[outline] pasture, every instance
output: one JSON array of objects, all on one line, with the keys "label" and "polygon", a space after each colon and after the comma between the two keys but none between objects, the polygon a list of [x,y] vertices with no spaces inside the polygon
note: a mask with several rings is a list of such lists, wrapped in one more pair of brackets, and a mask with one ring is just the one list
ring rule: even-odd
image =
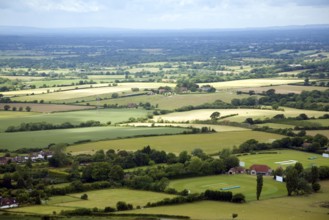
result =
[{"label": "pasture", "polygon": [[[110,126],[108,127],[93,127],[85,128],[63,129],[50,130],[38,131],[33,131],[6,133],[0,133],[0,149],[15,150],[21,148],[43,148],[47,146],[52,143],[65,143],[72,144],[75,142],[83,140],[88,140],[93,141],[110,139],[125,138],[135,136],[151,135],[155,135],[174,134],[181,133],[187,129],[179,128],[167,128],[163,127],[153,128],[147,128],[117,127]],[[90,148],[90,152],[92,152],[93,148]]]},{"label": "pasture", "polygon": [[[245,162],[247,168],[254,164],[265,164],[272,168],[272,169],[276,169],[277,167],[281,166],[284,168],[290,165],[294,165],[294,163],[289,164],[279,163],[278,162],[288,161],[291,160],[295,160],[303,164],[304,168],[308,168],[312,166],[313,165],[319,166],[324,165],[328,165],[329,163],[329,159],[325,158],[318,154],[315,154],[311,153],[292,150],[270,150],[273,152],[277,152],[277,154],[251,154],[243,156],[238,156],[239,160]],[[313,158],[314,159],[309,159],[309,158]]]},{"label": "pasture", "polygon": [[243,122],[246,118],[261,119],[271,118],[278,114],[283,114],[287,117],[295,117],[303,113],[304,113],[310,117],[315,117],[324,116],[325,112],[318,111],[288,108],[284,108],[284,111],[273,110],[251,109],[207,109],[195,110],[183,112],[176,112],[164,115],[154,117],[154,121],[164,120],[170,122],[185,122],[187,121],[191,122],[195,120],[209,120],[212,113],[216,111],[220,112],[220,115],[223,116],[234,114],[238,114],[238,115],[231,117],[223,119],[224,120],[239,122]]},{"label": "pasture", "polygon": [[[321,184],[322,187],[321,192],[306,196],[283,197],[263,200],[262,195],[259,201],[248,202],[245,204],[235,204],[223,202],[205,201],[187,204],[171,206],[166,206],[137,210],[132,210],[123,213],[134,213],[157,214],[165,214],[174,215],[179,213],[179,215],[188,216],[193,220],[201,219],[205,220],[232,219],[232,213],[237,213],[238,215],[237,219],[254,220],[261,220],[265,219],[269,220],[286,219],[321,220],[328,220],[328,209],[320,206],[323,202],[328,201],[329,189],[329,181],[322,181]],[[254,187],[256,190],[256,180],[254,183]]]},{"label": "pasture", "polygon": [[42,114],[31,113],[19,112],[10,112],[4,111],[6,117],[0,117],[0,131],[4,131],[10,126],[17,126],[24,122],[24,123],[41,122],[45,122],[55,124],[60,124],[65,122],[69,122],[74,125],[91,120],[99,121],[105,124],[110,121],[113,124],[125,121],[132,117],[137,118],[146,118],[148,111],[141,109],[100,109],[98,110],[88,110],[65,112],[61,112]]},{"label": "pasture", "polygon": [[193,105],[199,105],[207,103],[211,103],[217,100],[222,100],[222,101],[230,103],[232,99],[237,98],[246,98],[250,95],[238,95],[234,92],[228,91],[221,91],[214,93],[192,94],[178,94],[169,96],[161,95],[148,95],[129,97],[113,99],[109,99],[100,101],[93,101],[89,103],[92,105],[115,104],[122,105],[126,105],[130,103],[137,103],[143,102],[141,103],[149,102],[154,106],[158,105],[158,109],[173,110],[184,106]]},{"label": "pasture", "polygon": [[[96,207],[100,209],[103,209],[108,206],[115,208],[118,201],[124,201],[131,204],[136,208],[136,206],[145,206],[149,202],[156,202],[161,200],[165,198],[172,198],[176,196],[172,195],[147,191],[143,191],[126,189],[120,188],[122,189],[109,189],[97,190],[80,193],[70,194],[63,196],[57,196],[51,197],[44,205],[24,207],[21,208],[11,209],[11,211],[16,212],[33,213],[48,214],[52,214],[53,211],[60,212],[60,210],[65,210],[77,208],[92,208]],[[88,200],[84,200],[80,199],[80,196],[85,193],[88,195]]]},{"label": "pasture", "polygon": [[185,150],[190,152],[196,148],[201,148],[206,154],[213,154],[218,152],[224,148],[232,148],[233,146],[237,146],[246,141],[253,138],[262,142],[272,142],[273,140],[282,138],[283,136],[275,134],[246,130],[248,131],[241,131],[223,132],[207,134],[199,134],[179,135],[136,138],[103,141],[92,143],[88,143],[70,146],[67,148],[67,152],[75,154],[79,154],[84,153],[91,154],[95,151],[102,149],[106,150],[110,149],[119,150],[129,150],[134,151],[142,148],[148,145],[153,149],[162,150],[178,154]]},{"label": "pasture", "polygon": [[[228,175],[224,174],[226,175],[221,175],[201,177],[182,179],[170,181],[169,187],[174,188],[179,191],[186,189],[193,193],[199,193],[203,192],[208,189],[211,190],[219,190],[224,187],[239,186],[241,187],[239,188],[228,190],[233,192],[233,194],[239,193],[243,193],[246,197],[246,201],[252,201],[256,200],[256,176],[252,175],[244,174]],[[264,182],[261,197],[261,199],[267,199],[279,197],[287,195],[285,184],[273,180],[273,177],[268,176],[264,176]]]}]

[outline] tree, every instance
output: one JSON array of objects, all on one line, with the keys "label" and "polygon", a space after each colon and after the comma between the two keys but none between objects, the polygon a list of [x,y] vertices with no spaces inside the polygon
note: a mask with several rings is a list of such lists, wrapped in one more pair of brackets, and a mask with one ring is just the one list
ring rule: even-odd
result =
[{"label": "tree", "polygon": [[294,167],[297,171],[299,175],[300,174],[302,173],[304,169],[302,163],[298,162],[296,163],[295,163]]},{"label": "tree", "polygon": [[257,195],[257,200],[259,200],[263,186],[263,175],[257,175],[257,190],[256,197]]},{"label": "tree", "polygon": [[82,194],[80,198],[83,200],[88,200],[88,195],[87,194],[83,194],[83,196]]},{"label": "tree", "polygon": [[31,110],[31,107],[30,106],[26,106],[25,110],[28,112],[32,111]]},{"label": "tree", "polygon": [[114,99],[114,98],[118,98],[119,96],[119,94],[118,93],[114,93],[110,96]]},{"label": "tree", "polygon": [[245,198],[244,194],[240,193],[235,194],[232,198],[232,202],[235,203],[244,203],[245,202]]},{"label": "tree", "polygon": [[319,171],[318,167],[314,166],[312,166],[311,171],[311,183],[313,184],[318,182],[319,178]]},{"label": "tree", "polygon": [[213,112],[210,116],[211,120],[215,120],[214,121],[218,119],[220,117],[220,113],[216,111],[217,112]]},{"label": "tree", "polygon": [[180,163],[184,163],[189,160],[190,160],[191,156],[189,155],[187,151],[183,151],[179,154],[178,159],[178,160]]},{"label": "tree", "polygon": [[9,105],[4,105],[4,110],[7,111],[11,108]]},{"label": "tree", "polygon": [[69,164],[70,163],[69,159],[67,155],[64,151],[65,151],[66,145],[64,144],[59,144],[54,146],[50,149],[54,152],[52,157],[48,159],[49,165],[55,167],[61,167]]},{"label": "tree", "polygon": [[298,171],[293,167],[288,167],[286,170],[286,186],[288,194],[288,196],[291,196],[293,192],[296,192],[298,188]]},{"label": "tree", "polygon": [[233,220],[234,219],[239,216],[237,215],[239,214],[234,213],[232,215]]}]

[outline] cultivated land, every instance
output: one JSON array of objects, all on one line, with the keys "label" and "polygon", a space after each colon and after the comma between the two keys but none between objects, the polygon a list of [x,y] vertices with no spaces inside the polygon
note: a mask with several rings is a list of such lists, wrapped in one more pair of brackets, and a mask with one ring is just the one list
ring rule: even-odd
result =
[{"label": "cultivated land", "polygon": [[106,150],[110,149],[119,150],[137,150],[149,145],[152,149],[163,150],[167,152],[172,152],[178,154],[182,151],[186,150],[186,151],[190,152],[196,148],[201,148],[206,153],[211,154],[216,153],[225,148],[232,148],[233,146],[237,146],[246,141],[253,138],[262,142],[271,142],[284,136],[261,132],[252,131],[246,130],[248,131],[240,131],[206,134],[201,134],[179,135],[153,137],[135,138],[118,140],[104,141],[71,146],[67,147],[67,151],[74,154],[85,153],[89,154],[95,151],[102,149]]},{"label": "cultivated land", "polygon": [[281,94],[285,94],[292,93],[299,94],[303,91],[311,91],[315,90],[324,91],[329,88],[325,87],[313,86],[306,86],[298,85],[300,86],[294,85],[277,85],[277,86],[251,87],[247,89],[239,89],[239,91],[242,91],[247,92],[251,90],[255,91],[256,93],[260,93],[265,92],[271,89],[275,89],[275,93]]},{"label": "cultivated land", "polygon": [[302,82],[304,80],[294,79],[248,79],[246,80],[238,80],[225,82],[207,83],[199,84],[200,86],[204,85],[208,85],[208,84],[214,87],[219,90],[224,89],[229,89],[234,88],[239,89],[237,88],[242,88],[247,87],[245,88],[252,87],[266,86],[277,85],[281,85],[285,84]]},{"label": "cultivated land", "polygon": [[189,121],[191,122],[195,120],[206,120],[210,119],[211,114],[216,111],[220,112],[220,116],[225,116],[234,114],[238,114],[238,115],[231,117],[223,119],[224,120],[234,121],[239,122],[243,122],[245,119],[250,117],[254,119],[262,119],[271,118],[278,114],[283,114],[287,117],[295,117],[303,113],[304,113],[310,117],[315,117],[324,116],[325,112],[309,110],[304,110],[288,108],[284,108],[284,111],[273,110],[251,109],[207,109],[195,110],[184,112],[176,112],[165,115],[157,116],[154,117],[154,121],[164,120],[170,122],[184,122]]},{"label": "cultivated land", "polygon": [[[246,201],[252,201],[256,200],[256,176],[252,175],[244,174],[239,174],[235,175],[220,175],[203,177],[191,178],[176,180],[171,181],[169,187],[174,188],[179,191],[186,189],[190,190],[191,193],[199,193],[203,192],[208,189],[211,190],[220,190],[225,187],[239,186],[240,188],[233,189],[229,190],[234,194],[239,193],[243,193],[246,197]],[[267,199],[285,196],[286,192],[285,184],[274,180],[270,177],[264,177],[264,185],[262,190],[261,199]]]},{"label": "cultivated land", "polygon": [[0,109],[3,110],[5,105],[9,105],[11,108],[16,107],[18,112],[18,110],[21,106],[22,107],[24,111],[27,106],[31,107],[31,111],[34,112],[46,113],[55,112],[71,111],[80,110],[93,109],[96,107],[92,106],[86,106],[68,105],[48,104],[44,104],[24,103],[10,103],[8,104],[0,103]]},{"label": "cultivated land", "polygon": [[[313,166],[314,165],[318,166],[327,165],[329,164],[329,158],[325,158],[321,155],[312,153],[296,151],[292,150],[272,150],[269,152],[277,152],[277,154],[251,154],[244,156],[238,156],[239,160],[245,162],[247,168],[254,164],[265,164],[274,169],[278,168],[280,166],[284,168],[285,168],[290,165],[294,165],[294,162],[293,162],[289,164],[288,161],[290,160],[294,160],[303,164],[304,168],[309,168]],[[287,161],[286,165],[285,161]],[[280,163],[277,162],[282,162]]]},{"label": "cultivated land", "polygon": [[314,131],[311,130],[306,132],[308,135],[312,135],[321,134],[329,138],[329,130],[312,130]]},{"label": "cultivated land", "polygon": [[[1,149],[15,150],[21,148],[43,148],[48,146],[49,144],[54,143],[56,144],[63,143],[73,144],[75,142],[88,140],[92,141],[132,137],[134,136],[155,135],[174,134],[181,133],[187,129],[179,128],[168,128],[164,127],[152,128],[142,128],[122,127],[118,127],[109,126],[105,127],[91,127],[85,128],[63,129],[54,130],[36,131],[17,132],[9,133],[0,133],[0,137],[1,141],[0,148]],[[90,153],[94,150],[90,149]]]},{"label": "cultivated land", "polygon": [[[238,213],[238,219],[255,220],[262,220],[265,218],[269,220],[285,219],[322,220],[328,220],[328,209],[319,206],[328,200],[329,188],[329,181],[321,181],[322,188],[321,192],[307,196],[291,197],[284,197],[265,200],[255,201],[244,204],[234,204],[230,203],[206,201],[180,205],[170,206],[165,206],[140,210],[133,210],[124,213],[136,213],[159,214],[169,214],[173,215],[179,213],[178,215],[189,216],[193,219],[215,220],[216,219],[232,219],[232,213]],[[256,180],[254,186],[256,189]]]}]

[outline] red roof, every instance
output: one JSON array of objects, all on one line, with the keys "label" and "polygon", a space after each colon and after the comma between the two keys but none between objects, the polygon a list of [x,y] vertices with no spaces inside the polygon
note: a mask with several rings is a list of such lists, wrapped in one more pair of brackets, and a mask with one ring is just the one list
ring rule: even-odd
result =
[{"label": "red roof", "polygon": [[271,169],[269,166],[265,165],[259,165],[255,164],[251,166],[250,169],[251,170],[255,170],[256,172],[260,172],[264,173],[269,172],[270,168]]}]

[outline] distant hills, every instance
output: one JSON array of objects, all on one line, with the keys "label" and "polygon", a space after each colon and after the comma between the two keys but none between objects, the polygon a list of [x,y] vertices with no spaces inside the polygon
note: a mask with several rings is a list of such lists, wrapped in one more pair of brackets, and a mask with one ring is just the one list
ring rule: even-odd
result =
[{"label": "distant hills", "polygon": [[319,29],[329,29],[329,24],[316,24],[314,25],[298,25],[284,26],[262,27],[241,28],[223,29],[172,29],[140,29],[118,28],[94,27],[85,27],[63,28],[42,28],[22,26],[0,26],[0,35],[59,35],[63,34],[78,35],[82,34],[85,35],[136,35],[152,34],[177,33],[203,33],[230,32],[253,31],[267,31],[274,30],[272,31],[287,30],[296,30]]}]

